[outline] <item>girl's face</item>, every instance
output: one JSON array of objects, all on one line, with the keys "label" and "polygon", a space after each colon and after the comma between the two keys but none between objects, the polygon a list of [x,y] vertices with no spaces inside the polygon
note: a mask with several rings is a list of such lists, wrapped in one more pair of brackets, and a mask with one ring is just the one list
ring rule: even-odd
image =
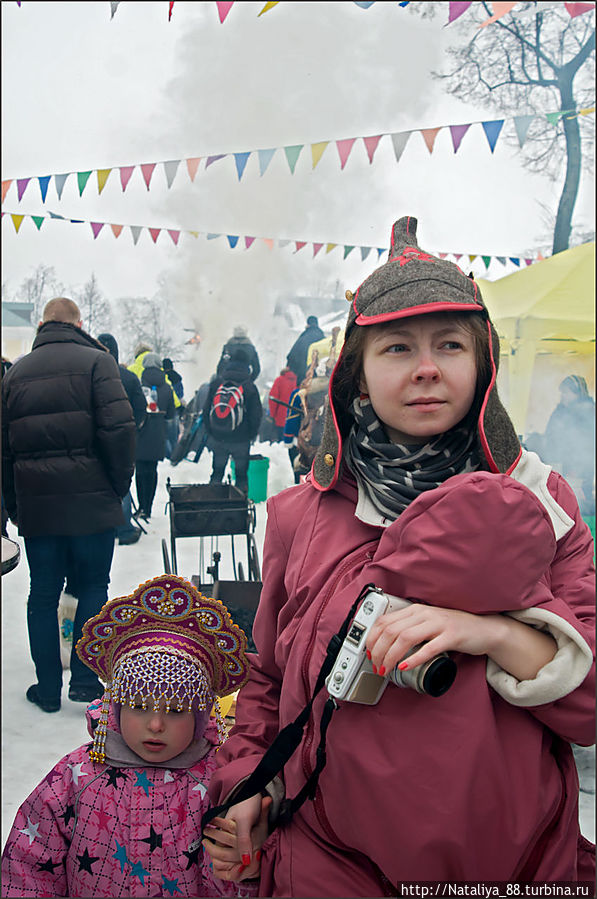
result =
[{"label": "girl's face", "polygon": [[385,325],[368,327],[364,350],[360,388],[364,392],[368,393],[377,416],[384,424],[390,440],[395,443],[420,444],[448,430],[461,421],[470,409],[474,397],[477,378],[474,337],[458,323],[450,321],[447,316],[426,314],[391,322]]},{"label": "girl's face", "polygon": [[123,703],[120,713],[120,729],[123,738],[129,748],[148,763],[168,761],[181,753],[188,748],[193,740],[195,725],[195,717],[193,713],[186,710],[179,712],[171,708],[169,712],[165,712],[165,703],[162,699],[159,711],[154,712],[152,701],[144,711],[141,702],[136,703],[134,709]]}]

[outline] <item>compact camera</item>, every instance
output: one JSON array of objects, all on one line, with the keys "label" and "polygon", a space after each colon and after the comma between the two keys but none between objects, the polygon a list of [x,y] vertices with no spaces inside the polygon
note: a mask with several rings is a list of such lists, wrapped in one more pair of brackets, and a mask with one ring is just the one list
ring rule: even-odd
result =
[{"label": "compact camera", "polygon": [[[366,640],[372,626],[379,616],[412,605],[408,600],[389,595],[373,587],[365,596],[353,620],[330,673],[326,679],[327,690],[333,698],[351,702],[373,705],[377,703],[389,682],[401,687],[407,687],[434,697],[440,696],[450,688],[456,675],[457,668],[455,663],[445,652],[414,668],[401,671],[396,667],[384,677],[374,674],[372,666],[366,655]],[[414,653],[421,645],[413,647],[407,655]]]}]

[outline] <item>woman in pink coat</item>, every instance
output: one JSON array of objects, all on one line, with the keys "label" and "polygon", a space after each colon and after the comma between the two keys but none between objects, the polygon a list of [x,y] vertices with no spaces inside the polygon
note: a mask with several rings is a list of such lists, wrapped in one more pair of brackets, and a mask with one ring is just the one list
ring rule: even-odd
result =
[{"label": "woman in pink coat", "polygon": [[[251,658],[251,675],[238,698],[235,729],[219,756],[209,795],[225,809],[204,831],[216,874],[236,880],[260,877],[260,896],[400,896],[403,884],[427,884],[500,882],[506,895],[520,894],[522,883],[550,881],[594,883],[594,849],[578,832],[578,778],[570,743],[594,743],[594,576],[592,542],[570,486],[534,454],[523,451],[495,387],[500,344],[476,285],[455,266],[420,250],[416,241],[416,220],[407,216],[394,225],[390,258],[352,294],[344,347],[331,380],[324,436],[308,481],[269,500],[262,594],[253,632],[259,655]],[[412,603],[380,616],[364,637],[371,691],[377,693],[389,675],[414,677],[420,665],[447,651],[458,668],[454,684],[435,697],[390,683],[373,705],[341,698],[327,729],[327,764],[318,747],[327,691],[316,694],[299,747],[261,793],[245,798],[242,785],[281,729],[295,720],[312,697],[330,641],[367,584]],[[316,769],[321,772],[291,819],[289,804]],[[361,637],[353,624],[348,636],[358,645]]]},{"label": "woman in pink coat", "polygon": [[[234,691],[247,679],[246,638],[219,601],[205,598],[181,578],[165,574],[140,586],[131,596],[114,599],[85,624],[76,652],[107,685],[103,698],[89,706],[87,716],[92,741],[63,757],[19,808],[2,856],[2,895],[7,897],[76,896],[247,896],[246,886],[222,883],[213,876],[198,839],[201,818],[208,806],[206,789],[215,767],[215,753],[225,733],[216,698]],[[209,715],[215,700],[217,721]]]}]

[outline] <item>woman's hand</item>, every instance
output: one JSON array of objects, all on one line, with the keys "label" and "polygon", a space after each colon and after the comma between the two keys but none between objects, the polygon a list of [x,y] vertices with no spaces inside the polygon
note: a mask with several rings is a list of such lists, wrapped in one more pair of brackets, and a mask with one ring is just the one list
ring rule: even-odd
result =
[{"label": "woman's hand", "polygon": [[204,830],[203,846],[212,858],[214,875],[222,880],[240,881],[258,876],[260,868],[261,847],[268,835],[268,813],[273,799],[257,795],[229,808],[225,818],[216,817]]},{"label": "woman's hand", "polygon": [[[446,651],[458,651],[472,655],[486,655],[494,660],[499,666],[519,680],[534,678],[540,669],[552,659],[557,649],[556,643],[549,635],[504,615],[478,615],[458,610],[440,608],[414,603],[408,607],[380,616],[373,625],[367,640],[367,651],[376,672],[382,676],[390,672],[399,662],[401,670],[411,669]],[[424,644],[404,661],[406,655],[415,645]]]}]

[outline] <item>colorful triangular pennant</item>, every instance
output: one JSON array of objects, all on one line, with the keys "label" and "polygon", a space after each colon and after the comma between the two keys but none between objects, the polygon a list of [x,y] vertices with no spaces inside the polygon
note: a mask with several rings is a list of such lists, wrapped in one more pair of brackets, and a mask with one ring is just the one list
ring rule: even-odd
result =
[{"label": "colorful triangular pennant", "polygon": [[17,179],[17,187],[18,201],[20,201],[31,179],[27,178],[25,179]]},{"label": "colorful triangular pennant", "polygon": [[260,175],[262,176],[266,170],[272,158],[276,151],[275,147],[274,149],[268,149],[258,150],[258,159],[259,163]]},{"label": "colorful triangular pennant", "polygon": [[236,247],[239,238],[238,235],[227,235],[227,237],[229,244],[232,249]]},{"label": "colorful triangular pennant", "polygon": [[135,166],[125,166],[120,168],[120,177],[123,193],[124,193],[133,172]]},{"label": "colorful triangular pennant", "polygon": [[246,236],[245,237],[245,249],[247,249],[251,246],[255,239],[255,237],[251,236],[252,237]]},{"label": "colorful triangular pennant", "polygon": [[150,228],[148,229],[154,243],[155,244],[160,233],[162,229],[160,228]]},{"label": "colorful triangular pennant", "polygon": [[95,240],[102,229],[105,223],[91,222],[92,223],[90,223],[93,234]]},{"label": "colorful triangular pennant", "polygon": [[2,181],[2,185],[1,186],[2,190],[2,194],[1,198],[3,203],[4,201],[9,188],[12,183],[12,179],[8,179],[10,180],[6,180]]},{"label": "colorful triangular pennant", "polygon": [[304,144],[299,145],[287,146],[283,148],[292,174],[294,174],[295,167],[299,156]]},{"label": "colorful triangular pennant", "polygon": [[363,137],[363,141],[366,148],[369,159],[370,164],[372,163],[374,154],[377,148],[382,135],[367,137]]},{"label": "colorful triangular pennant", "polygon": [[231,2],[223,2],[223,0],[216,0],[216,4],[218,11],[219,18],[221,23],[223,23],[233,5],[234,1],[235,0],[231,0]]},{"label": "colorful triangular pennant", "polygon": [[175,245],[178,245],[178,243],[180,235],[180,230],[176,230],[168,229],[168,233],[170,236]]},{"label": "colorful triangular pennant", "polygon": [[274,7],[280,1],[278,0],[269,0],[258,14],[258,18],[260,16]]},{"label": "colorful triangular pennant", "polygon": [[180,164],[180,159],[176,160],[165,161],[163,164],[168,189],[170,189],[174,180]]},{"label": "colorful triangular pennant", "polygon": [[115,238],[118,238],[122,232],[123,226],[119,224],[111,224],[110,226]]},{"label": "colorful triangular pennant", "polygon": [[312,159],[312,168],[315,169],[330,141],[325,141],[323,142],[319,142],[311,145]]},{"label": "colorful triangular pennant", "polygon": [[432,153],[434,145],[437,135],[441,129],[442,126],[434,128],[426,129],[421,129],[421,134],[423,137],[430,154]]},{"label": "colorful triangular pennant", "polygon": [[97,171],[98,194],[100,194],[104,188],[112,169],[101,169]]},{"label": "colorful triangular pennant", "polygon": [[17,234],[23,221],[24,215],[23,214],[11,214],[11,217]]},{"label": "colorful triangular pennant", "polygon": [[391,137],[395,155],[396,162],[399,162],[412,131],[406,131],[392,134]]},{"label": "colorful triangular pennant", "polygon": [[535,117],[534,115],[522,115],[514,117],[515,128],[519,143],[519,146],[522,148],[526,139],[527,134],[531,123]]},{"label": "colorful triangular pennant", "polygon": [[242,152],[240,153],[234,153],[234,155],[239,181],[240,181],[250,155],[250,152]]},{"label": "colorful triangular pennant", "polygon": [[48,187],[51,176],[42,176],[38,178],[38,179],[42,201],[42,203],[45,203]]},{"label": "colorful triangular pennant", "polygon": [[[504,119],[487,121],[481,123],[489,144],[492,153],[493,153],[500,133],[504,123]],[[494,2],[494,9],[496,5]]]},{"label": "colorful triangular pennant", "polygon": [[77,175],[79,194],[81,197],[83,192],[91,174],[92,170],[82,172],[78,172]]},{"label": "colorful triangular pennant", "polygon": [[186,160],[187,168],[191,181],[194,182],[195,177],[197,170],[201,157],[195,157],[193,158],[189,158]]},{"label": "colorful triangular pennant", "polygon": [[336,143],[341,163],[341,170],[343,170],[353,147],[356,141],[356,137],[347,139],[337,140]]},{"label": "colorful triangular pennant", "polygon": [[461,142],[464,136],[469,129],[471,124],[464,124],[462,125],[450,125],[450,131],[452,139],[455,154],[458,150]]},{"label": "colorful triangular pennant", "polygon": [[130,230],[133,238],[133,242],[135,246],[136,245],[138,241],[142,228],[141,226],[130,226]]},{"label": "colorful triangular pennant", "polygon": [[38,230],[39,231],[44,220],[44,216],[35,216],[33,215],[31,216]]},{"label": "colorful triangular pennant", "polygon": [[147,164],[142,164],[141,169],[145,183],[148,191],[150,186],[151,179],[157,163],[149,163]]},{"label": "colorful triangular pennant", "polygon": [[59,199],[61,198],[65,183],[70,173],[66,173],[62,174],[56,175],[54,177],[57,194]]}]

